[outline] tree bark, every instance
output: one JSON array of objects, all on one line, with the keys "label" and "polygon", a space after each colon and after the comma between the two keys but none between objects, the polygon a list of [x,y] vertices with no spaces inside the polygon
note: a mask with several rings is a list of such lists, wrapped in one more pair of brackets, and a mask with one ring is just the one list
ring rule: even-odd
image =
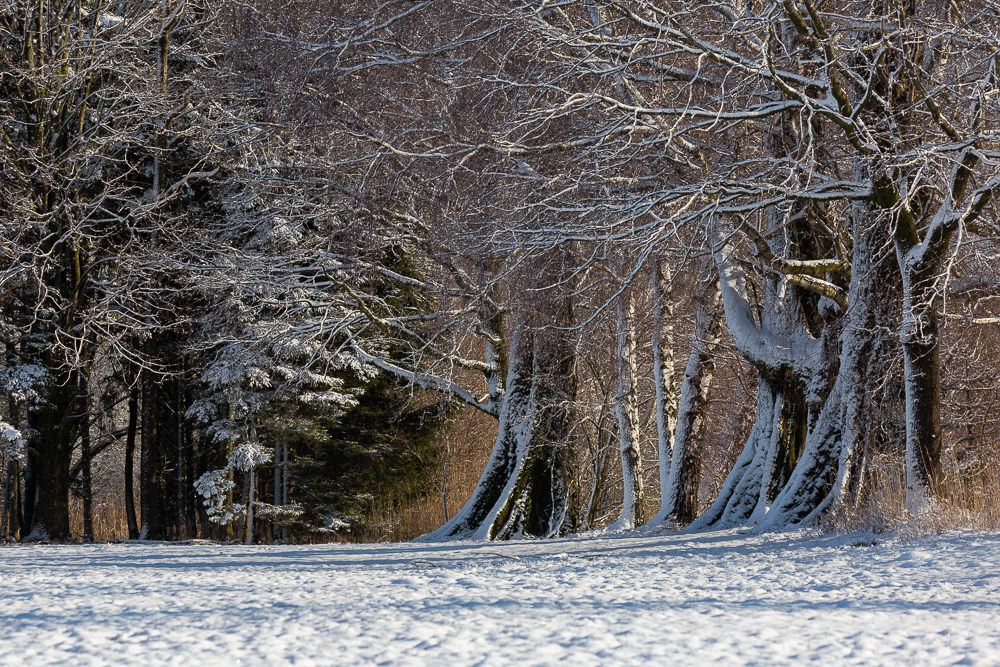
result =
[{"label": "tree bark", "polygon": [[655,417],[657,428],[657,447],[661,502],[661,509],[650,524],[656,524],[661,522],[668,499],[674,442],[678,412],[678,395],[675,378],[673,303],[670,269],[665,260],[654,259],[652,277],[654,305],[652,342],[655,397]]},{"label": "tree bark", "polygon": [[79,420],[79,425],[81,444],[82,483],[83,527],[83,541],[92,542],[94,538],[93,531],[93,514],[92,491],[90,424],[90,416],[89,412],[90,404],[90,392],[87,369],[77,371],[79,403],[80,407]]},{"label": "tree bark", "polygon": [[[125,456],[124,483],[125,507],[129,539],[139,539],[139,529],[135,514],[134,489],[134,456],[139,412],[138,408],[139,400],[139,387],[134,384],[130,389],[128,407],[129,413],[126,437]],[[139,379],[133,378],[133,383]]]},{"label": "tree bark", "polygon": [[723,528],[763,520],[780,491],[803,448],[808,431],[809,411],[814,406],[807,403],[806,396],[821,406],[830,390],[828,385],[835,374],[829,367],[827,356],[828,341],[811,337],[797,295],[787,298],[780,291],[776,280],[768,280],[758,322],[747,296],[744,272],[732,256],[731,236],[720,226],[716,230],[715,253],[725,314],[731,335],[740,353],[758,369],[758,399],[755,425],[734,468],[724,484],[720,495],[707,512],[690,525],[690,529]]},{"label": "tree bark", "polygon": [[[141,524],[138,539],[163,540],[162,473],[163,467],[160,463],[160,439],[158,431],[158,386],[155,378],[149,369],[143,369],[141,373],[142,395],[141,426],[140,485],[140,512]],[[154,333],[147,342],[147,358],[156,359],[156,334]]]},{"label": "tree bark", "polygon": [[252,468],[247,472],[249,479],[249,485],[247,505],[246,545],[252,545],[254,533],[254,512],[256,473],[256,469]]},{"label": "tree bark", "polygon": [[[22,532],[26,538],[31,532],[34,521],[34,509],[37,502],[37,487],[35,473],[35,467],[37,455],[29,440],[29,444],[24,467],[24,486],[21,504],[22,509],[21,522]],[[33,428],[38,425],[38,421],[29,412],[29,423]]]},{"label": "tree bark", "polygon": [[609,528],[613,530],[632,529],[643,522],[644,505],[641,454],[638,441],[638,415],[635,386],[636,364],[633,328],[634,316],[634,304],[630,290],[616,298],[616,325],[617,341],[616,354],[618,377],[615,410],[617,416],[623,483],[623,504],[620,518]]},{"label": "tree bark", "polygon": [[[16,458],[4,461],[3,493],[2,497],[3,507],[3,514],[0,518],[0,539],[6,541],[12,538],[16,541],[20,539],[20,495],[19,462]],[[17,430],[20,425],[20,409],[16,401],[12,397],[9,401],[9,417],[11,426]]]},{"label": "tree bark", "polygon": [[33,462],[33,480],[36,496],[32,514],[32,525],[29,539],[46,540],[66,540],[70,538],[69,519],[70,468],[75,421],[73,413],[76,408],[75,394],[76,390],[75,383],[70,380],[51,387],[48,393],[48,404],[39,410],[38,433],[35,443],[36,455]]},{"label": "tree bark", "polygon": [[458,539],[477,535],[490,526],[498,511],[497,505],[502,501],[505,490],[520,465],[520,450],[526,445],[534,424],[536,407],[533,394],[534,334],[519,327],[511,334],[507,356],[507,375],[501,400],[497,438],[490,458],[469,500],[451,519],[438,529],[419,539],[426,540]]},{"label": "tree bark", "polygon": [[673,449],[667,482],[664,484],[660,511],[651,523],[655,526],[669,520],[685,526],[695,520],[698,507],[698,495],[701,478],[701,453],[698,440],[705,422],[705,416],[714,370],[714,353],[720,339],[722,310],[718,278],[713,270],[707,280],[701,281],[695,294],[696,310],[694,330],[692,334],[691,347],[681,387]]},{"label": "tree bark", "polygon": [[940,340],[935,288],[933,284],[938,272],[934,270],[932,276],[924,276],[920,270],[907,265],[903,280],[903,325],[900,336],[903,355],[906,398],[906,423],[907,427],[906,458],[908,506],[918,508],[939,492],[937,487],[941,479],[941,401]]}]

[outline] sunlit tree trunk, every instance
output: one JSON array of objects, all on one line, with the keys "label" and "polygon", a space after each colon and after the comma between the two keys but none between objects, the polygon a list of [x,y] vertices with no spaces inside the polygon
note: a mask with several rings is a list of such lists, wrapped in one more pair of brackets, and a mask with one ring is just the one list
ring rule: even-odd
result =
[{"label": "sunlit tree trunk", "polygon": [[634,331],[634,303],[630,289],[616,298],[616,355],[618,384],[615,399],[615,411],[617,419],[623,483],[623,505],[619,519],[611,526],[612,530],[634,528],[643,522],[644,503],[641,454],[638,439],[638,412],[635,385],[636,367]]},{"label": "sunlit tree trunk", "polygon": [[674,521],[682,525],[690,524],[697,515],[702,456],[699,439],[705,424],[707,405],[714,372],[714,353],[720,339],[722,310],[717,274],[713,270],[707,279],[700,281],[695,296],[695,326],[691,340],[691,347],[680,390],[680,399],[672,455],[667,480],[663,487],[661,508],[651,524],[657,525],[666,521]]}]

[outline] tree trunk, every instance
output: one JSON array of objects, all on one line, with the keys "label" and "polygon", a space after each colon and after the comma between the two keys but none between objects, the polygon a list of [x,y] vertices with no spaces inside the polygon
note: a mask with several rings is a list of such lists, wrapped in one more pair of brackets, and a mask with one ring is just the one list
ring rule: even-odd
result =
[{"label": "tree trunk", "polygon": [[10,479],[10,483],[8,487],[7,516],[8,522],[3,536],[14,541],[19,541],[21,537],[21,531],[22,497],[20,479],[20,462],[14,459],[11,463],[8,473]]},{"label": "tree trunk", "polygon": [[[274,470],[273,505],[280,508],[282,497],[282,443],[284,438],[276,435],[274,443],[274,450],[273,454]],[[279,539],[280,531],[280,527],[276,522],[272,521],[272,541]]]},{"label": "tree trunk", "polygon": [[[158,539],[171,540],[180,538],[183,524],[183,497],[179,494],[182,489],[183,461],[177,461],[181,451],[181,434],[178,427],[179,409],[178,383],[175,376],[159,378],[156,392],[157,398],[155,411],[158,459],[160,481],[161,533]],[[160,344],[161,352],[174,353],[172,337],[161,337]]]},{"label": "tree trunk", "polygon": [[14,460],[8,460],[7,456],[0,458],[0,471],[2,471],[2,495],[0,495],[0,503],[2,503],[2,514],[0,514],[0,540],[7,541],[9,537],[9,518],[11,511],[12,500],[10,491],[11,483],[11,473],[13,469]]},{"label": "tree trunk", "polygon": [[900,336],[903,352],[907,435],[906,442],[907,500],[909,508],[919,509],[937,493],[937,485],[941,479],[941,379],[939,353],[940,340],[935,288],[932,278],[922,276],[918,270],[907,265],[903,279],[903,325]]},{"label": "tree trunk", "polygon": [[652,342],[655,401],[654,409],[657,428],[657,446],[661,499],[661,510],[653,520],[653,524],[662,522],[663,508],[668,504],[666,499],[668,492],[675,433],[678,413],[678,395],[675,379],[673,304],[670,269],[665,260],[653,259],[653,289],[654,305]]},{"label": "tree trunk", "polygon": [[623,504],[620,517],[609,529],[622,530],[632,529],[643,522],[643,495],[642,462],[638,439],[638,411],[636,403],[635,380],[636,371],[635,344],[633,335],[634,303],[630,293],[620,295],[616,301],[616,316],[618,386],[615,401],[615,411],[617,416],[623,483]]},{"label": "tree trunk", "polygon": [[87,371],[82,369],[77,371],[79,402],[80,407],[79,424],[81,444],[82,482],[83,528],[83,542],[93,542],[93,530],[92,478],[91,471],[91,456],[89,398],[90,391]]},{"label": "tree trunk", "polygon": [[[35,467],[37,455],[29,440],[29,445],[25,461],[24,472],[24,487],[21,502],[22,511],[21,522],[21,528],[25,538],[30,534],[34,521],[34,509],[37,502],[37,487],[35,475]],[[29,412],[29,424],[34,428],[38,423]]]},{"label": "tree trunk", "polygon": [[38,434],[35,440],[36,455],[33,462],[33,481],[35,486],[36,500],[33,508],[31,533],[27,539],[48,540],[65,540],[71,537],[69,527],[69,508],[70,470],[75,420],[73,412],[77,409],[75,381],[57,379],[49,391],[47,405],[39,410]]},{"label": "tree trunk", "polygon": [[[19,461],[16,459],[4,460],[3,493],[0,499],[3,503],[3,514],[0,518],[0,539],[7,541],[13,538],[16,542],[20,537],[20,498]],[[9,399],[9,416],[11,425],[15,430],[20,428],[20,410],[16,400]]]},{"label": "tree trunk", "polygon": [[[141,526],[138,539],[163,540],[162,473],[163,467],[160,462],[160,457],[158,426],[158,387],[150,369],[143,369],[141,373],[142,392],[141,427],[140,484],[140,508]],[[148,359],[155,359],[155,333],[147,344]]]},{"label": "tree trunk", "polygon": [[[281,503],[283,507],[289,505],[289,472],[288,468],[289,458],[289,446],[287,440],[284,440],[282,447],[282,485]],[[282,540],[288,539],[288,534],[287,529],[282,527]]]},{"label": "tree trunk", "polygon": [[714,370],[714,352],[720,340],[722,312],[718,278],[713,270],[708,279],[701,282],[695,294],[696,312],[691,348],[681,387],[673,449],[667,482],[663,486],[661,509],[650,525],[658,525],[671,520],[682,525],[690,524],[696,517],[698,506],[698,495],[701,478],[701,453],[698,440],[705,422],[705,416]]},{"label": "tree trunk", "polygon": [[571,296],[561,296],[551,300],[553,328],[536,331],[533,335],[533,353],[531,402],[533,413],[531,428],[518,454],[520,472],[508,484],[487,536],[494,540],[525,536],[548,538],[558,536],[576,528],[576,512],[572,504],[574,489],[569,469],[568,458],[576,420],[574,408],[577,393],[576,346],[570,334],[574,321],[573,302]]},{"label": "tree trunk", "polygon": [[249,485],[247,505],[246,545],[253,545],[254,523],[254,511],[256,471],[253,467],[248,471],[249,481]]},{"label": "tree trunk", "polygon": [[[134,385],[130,388],[130,395],[128,405],[129,413],[126,437],[125,456],[124,483],[125,507],[129,539],[139,539],[139,530],[135,514],[134,493],[134,457],[136,438],[136,432],[138,420],[138,410],[139,390],[138,386]],[[138,378],[132,378],[134,382]]]},{"label": "tree trunk", "polygon": [[840,336],[829,342],[830,355],[840,354],[835,383],[809,434],[802,458],[782,495],[777,500],[762,528],[779,528],[817,521],[852,491],[852,481],[859,478],[856,463],[858,452],[863,451],[872,435],[870,417],[874,407],[870,390],[886,374],[895,351],[882,342],[879,331],[898,318],[897,309],[900,280],[897,266],[884,252],[890,243],[888,226],[873,220],[873,208],[866,202],[853,207],[850,218],[854,234],[852,279],[849,289],[849,307]]},{"label": "tree trunk", "polygon": [[185,457],[183,416],[184,412],[184,396],[182,374],[178,373],[172,380],[174,396],[171,416],[173,423],[174,446],[173,477],[174,484],[173,495],[175,508],[174,517],[175,526],[173,533],[174,539],[185,539],[187,526],[186,515],[186,497],[185,490],[187,481],[185,477],[186,470]]},{"label": "tree trunk", "polygon": [[[243,481],[241,493],[240,503],[243,507],[248,509],[248,499],[250,492],[252,469],[243,474]],[[238,519],[236,525],[234,539],[239,540],[245,536],[244,530],[248,524],[249,512]]]},{"label": "tree trunk", "polygon": [[769,280],[759,314],[759,323],[748,299],[745,277],[742,269],[733,258],[732,235],[720,226],[716,228],[715,255],[726,319],[733,339],[741,354],[758,368],[758,399],[755,425],[734,468],[728,477],[718,498],[708,511],[691,524],[690,530],[727,527],[762,521],[790,474],[808,432],[809,413],[805,395],[821,404],[829,392],[827,385],[835,374],[829,367],[825,353],[829,342],[811,336],[804,320],[798,295],[786,299],[776,281]]},{"label": "tree trunk", "polygon": [[498,433],[491,456],[472,495],[459,512],[438,529],[420,538],[426,540],[458,539],[478,535],[491,525],[499,510],[497,506],[502,500],[505,490],[521,464],[521,450],[526,447],[534,425],[535,413],[533,377],[534,355],[534,334],[528,330],[515,330],[511,335],[508,355],[507,374],[500,412]]},{"label": "tree trunk", "polygon": [[188,408],[193,402],[192,390],[189,384],[185,384],[181,393],[182,399],[181,409],[178,427],[182,434],[183,444],[184,482],[183,494],[184,502],[184,514],[185,536],[190,537],[198,537],[197,513],[198,497],[193,483],[197,478],[195,474],[195,450],[193,429],[184,419]]}]

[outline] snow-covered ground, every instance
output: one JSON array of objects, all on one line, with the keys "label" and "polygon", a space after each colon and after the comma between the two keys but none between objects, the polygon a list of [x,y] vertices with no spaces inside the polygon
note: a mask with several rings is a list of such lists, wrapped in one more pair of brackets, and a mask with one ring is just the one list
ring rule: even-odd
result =
[{"label": "snow-covered ground", "polygon": [[573,539],[549,542],[295,546],[153,545],[35,546],[0,548],[0,665],[504,665],[797,665],[801,663],[891,665],[1000,665],[1000,536],[964,533],[905,543],[797,534],[753,536],[729,532],[697,536]]}]

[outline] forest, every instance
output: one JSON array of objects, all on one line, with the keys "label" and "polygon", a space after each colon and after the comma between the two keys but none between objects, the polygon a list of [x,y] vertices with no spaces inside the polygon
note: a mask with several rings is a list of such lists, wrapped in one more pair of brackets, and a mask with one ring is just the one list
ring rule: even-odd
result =
[{"label": "forest", "polygon": [[0,540],[21,542],[210,540],[247,543],[544,538],[603,532],[815,528],[825,531],[1000,526],[1000,6],[987,0],[11,0],[0,4]]}]

